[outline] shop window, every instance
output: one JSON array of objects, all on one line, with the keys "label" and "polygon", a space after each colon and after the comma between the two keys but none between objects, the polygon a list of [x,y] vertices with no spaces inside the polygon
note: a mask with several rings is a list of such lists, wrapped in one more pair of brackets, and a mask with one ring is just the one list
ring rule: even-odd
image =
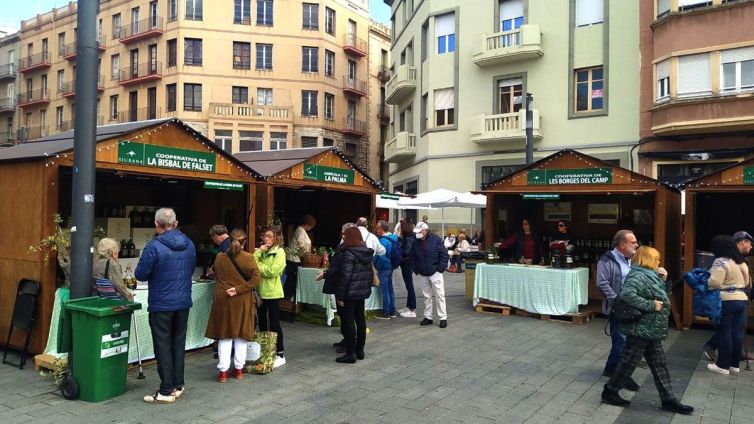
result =
[{"label": "shop window", "polygon": [[435,34],[437,42],[437,53],[440,54],[455,52],[455,15],[451,12],[450,14],[440,15],[435,18]]},{"label": "shop window", "polygon": [[721,52],[721,79],[722,77],[721,86],[724,92],[735,92],[754,89],[754,47],[745,47],[736,49],[726,50]]},{"label": "shop window", "polygon": [[273,48],[272,44],[266,44],[256,43],[256,70],[272,70],[272,48]]},{"label": "shop window", "polygon": [[435,104],[435,126],[438,127],[450,126],[454,125],[454,88],[449,88],[447,89],[435,90],[434,94]]},{"label": "shop window", "polygon": [[184,86],[184,111],[202,111],[202,84],[197,84],[185,83]]},{"label": "shop window", "polygon": [[177,39],[171,39],[167,41],[167,67],[173,67],[177,66]]},{"label": "shop window", "polygon": [[257,0],[257,17],[256,21],[257,25],[264,26],[273,26],[273,0]]},{"label": "shop window", "polygon": [[318,4],[303,3],[303,19],[302,28],[309,30],[318,30]]},{"label": "shop window", "polygon": [[232,104],[248,104],[249,102],[248,91],[248,87],[232,86]]},{"label": "shop window", "polygon": [[313,137],[303,136],[301,139],[301,147],[304,148],[312,148],[317,147],[318,142],[317,137]]},{"label": "shop window", "polygon": [[185,19],[188,20],[200,21],[203,20],[203,0],[186,0],[185,7]]},{"label": "shop window", "polygon": [[316,91],[311,91],[303,90],[302,93],[302,104],[301,115],[304,116],[314,117],[318,116],[318,106],[317,102],[318,92]]},{"label": "shop window", "polygon": [[270,150],[282,150],[287,148],[288,133],[284,132],[270,132]]},{"label": "shop window", "polygon": [[603,109],[603,67],[599,67],[575,70],[575,94],[575,111],[582,112],[594,111]]},{"label": "shop window", "polygon": [[578,27],[587,26],[602,23],[603,21],[603,12],[604,0],[576,0],[576,20],[575,25]]},{"label": "shop window", "polygon": [[334,119],[334,106],[335,96],[329,93],[325,93],[324,100],[324,115],[325,119],[332,120]]},{"label": "shop window", "polygon": [[185,38],[184,65],[201,66],[202,64],[202,39]]},{"label": "shop window", "polygon": [[175,112],[176,110],[177,88],[176,84],[166,84],[167,110],[169,112]]},{"label": "shop window", "polygon": [[239,151],[259,151],[263,149],[263,132],[259,131],[239,131]]},{"label": "shop window", "polygon": [[657,83],[656,101],[660,102],[669,99],[670,93],[670,59],[657,63],[656,67]]},{"label": "shop window", "polygon": [[335,35],[336,23],[336,12],[328,7],[326,7],[325,22],[325,29],[326,33],[331,35]]},{"label": "shop window", "polygon": [[311,73],[318,73],[318,47],[302,47],[302,72]]},{"label": "shop window", "polygon": [[228,153],[232,153],[232,130],[215,130],[215,136],[214,140],[217,145],[223,150]]},{"label": "shop window", "polygon": [[335,76],[334,75],[335,53],[329,50],[325,50],[325,75],[331,77]]},{"label": "shop window", "polygon": [[234,0],[234,19],[233,23],[236,24],[250,25],[251,21],[250,18],[250,14],[251,0]]},{"label": "shop window", "polygon": [[233,42],[233,69],[250,69],[250,43],[242,42]]},{"label": "shop window", "polygon": [[522,108],[523,100],[523,86],[521,78],[513,78],[499,81],[498,85],[499,95],[498,109],[497,113],[502,114],[517,113]]}]

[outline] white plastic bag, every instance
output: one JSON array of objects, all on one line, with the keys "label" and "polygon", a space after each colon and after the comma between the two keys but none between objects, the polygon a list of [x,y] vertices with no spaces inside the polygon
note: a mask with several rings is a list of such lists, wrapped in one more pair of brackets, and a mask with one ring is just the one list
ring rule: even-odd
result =
[{"label": "white plastic bag", "polygon": [[257,342],[249,342],[248,344],[247,351],[247,355],[246,360],[249,361],[255,361],[259,359],[261,355],[261,345]]}]

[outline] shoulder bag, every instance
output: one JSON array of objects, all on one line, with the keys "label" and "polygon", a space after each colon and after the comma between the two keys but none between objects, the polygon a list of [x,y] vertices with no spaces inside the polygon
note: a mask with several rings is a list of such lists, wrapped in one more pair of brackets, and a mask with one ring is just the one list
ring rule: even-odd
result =
[{"label": "shoulder bag", "polygon": [[[232,255],[225,253],[239,274],[245,281],[249,281],[250,276],[244,273],[239,266]],[[257,307],[261,306],[262,300],[258,293],[256,289],[252,290],[255,301]]]},{"label": "shoulder bag", "polygon": [[611,315],[619,322],[625,324],[629,324],[637,322],[643,315],[642,311],[627,303],[619,296],[614,300],[612,308]]}]

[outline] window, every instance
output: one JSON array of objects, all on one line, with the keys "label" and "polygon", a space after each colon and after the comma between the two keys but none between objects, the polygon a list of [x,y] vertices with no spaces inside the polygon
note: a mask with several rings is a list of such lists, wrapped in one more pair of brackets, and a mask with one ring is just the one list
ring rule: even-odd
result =
[{"label": "window", "polygon": [[263,149],[263,131],[239,131],[239,151],[259,151]]},{"label": "window", "polygon": [[604,0],[576,0],[576,18],[575,25],[578,27],[602,23],[603,21],[603,12]]},{"label": "window", "polygon": [[597,68],[579,69],[575,71],[576,76],[575,87],[576,96],[575,97],[575,110],[578,112],[583,112],[599,110],[603,109],[603,71],[602,67],[595,67]]},{"label": "window", "polygon": [[57,92],[59,93],[63,92],[65,87],[64,74],[64,70],[58,70],[57,73]]},{"label": "window", "polygon": [[168,3],[168,22],[172,22],[177,20],[178,11],[177,6],[177,1],[179,0],[169,0]]},{"label": "window", "polygon": [[325,93],[324,98],[324,115],[325,119],[332,120],[334,119],[334,106],[335,96],[329,93]]},{"label": "window", "polygon": [[158,72],[157,59],[157,44],[153,44],[148,46],[149,71],[149,75],[156,74]]},{"label": "window", "polygon": [[202,85],[198,84],[184,83],[184,111],[202,111]]},{"label": "window", "polygon": [[450,126],[454,125],[454,106],[455,102],[454,95],[454,88],[446,88],[448,89],[435,90],[434,94],[435,106],[435,126],[439,127],[446,126]]},{"label": "window", "polygon": [[678,58],[678,93],[679,97],[686,96],[693,96],[710,94],[711,90],[710,81],[710,58],[708,53],[682,56]]},{"label": "window", "polygon": [[273,101],[272,100],[272,95],[273,93],[272,88],[257,88],[257,105],[272,105]]},{"label": "window", "polygon": [[721,87],[724,92],[731,92],[754,89],[754,47],[745,47],[736,49],[726,50],[721,52],[721,61],[722,65],[721,74]]},{"label": "window", "polygon": [[118,118],[119,110],[118,99],[118,95],[111,95],[109,99],[109,114],[110,120],[115,120]]},{"label": "window", "polygon": [[311,91],[303,90],[302,93],[302,104],[301,115],[314,117],[318,116],[318,106],[317,101],[318,91]]},{"label": "window", "polygon": [[63,129],[63,118],[64,108],[61,106],[56,108],[55,125],[56,129],[59,130]]},{"label": "window", "polygon": [[509,175],[516,172],[524,167],[524,165],[510,165],[506,166],[481,166],[481,180],[482,185],[491,183]]},{"label": "window", "polygon": [[201,21],[203,18],[203,0],[186,0],[185,6],[185,19],[190,20]]},{"label": "window", "polygon": [[249,102],[248,91],[248,87],[232,86],[232,104],[248,104]]},{"label": "window", "polygon": [[187,65],[198,66],[202,66],[202,39],[189,38],[185,38],[184,64]]},{"label": "window", "polygon": [[352,87],[357,88],[355,87],[356,71],[356,62],[352,61],[353,60],[348,60],[348,68],[347,70],[348,82]]},{"label": "window", "polygon": [[357,148],[356,144],[352,143],[345,143],[345,154],[349,159],[353,160],[357,153]]},{"label": "window", "polygon": [[329,50],[325,50],[325,75],[331,77],[335,76],[334,75],[334,71],[335,53]]},{"label": "window", "polygon": [[177,88],[176,84],[168,84],[166,86],[166,90],[167,112],[175,112],[176,110]]},{"label": "window", "polygon": [[318,73],[318,47],[302,47],[302,72]]},{"label": "window", "polygon": [[159,19],[158,14],[158,5],[156,0],[149,2],[149,16],[150,28],[157,28]]},{"label": "window", "polygon": [[288,134],[285,132],[270,132],[270,150],[279,150],[286,149],[287,147]]},{"label": "window", "polygon": [[513,78],[499,81],[498,86],[499,94],[498,113],[502,114],[517,113],[522,107],[523,101],[523,87],[521,78]]},{"label": "window", "polygon": [[233,69],[250,69],[250,43],[240,42],[233,42]]},{"label": "window", "polygon": [[121,27],[121,16],[119,13],[117,14],[112,15],[112,21],[113,39],[116,39],[120,37]]},{"label": "window", "polygon": [[257,17],[256,21],[257,25],[264,26],[273,26],[273,0],[257,0]]},{"label": "window", "polygon": [[657,3],[657,17],[659,18],[669,14],[670,12],[670,0],[658,0]]},{"label": "window", "polygon": [[216,129],[215,132],[214,142],[223,150],[228,153],[232,153],[232,130],[222,130]]},{"label": "window", "polygon": [[266,44],[256,43],[256,69],[261,70],[272,70],[272,44]]},{"label": "window", "polygon": [[437,42],[437,53],[440,54],[455,52],[455,15],[451,12],[450,14],[440,15],[435,18],[435,30]]},{"label": "window", "polygon": [[670,95],[670,59],[657,63],[656,67],[657,81],[657,85],[656,100],[658,101],[667,100]]},{"label": "window", "polygon": [[303,29],[314,30],[318,30],[318,4],[303,3],[303,23],[302,25]]},{"label": "window", "polygon": [[136,7],[131,9],[131,28],[132,34],[130,35],[136,34],[140,32],[140,7]]},{"label": "window", "polygon": [[421,59],[423,63],[427,59],[429,47],[428,46],[429,41],[428,32],[428,23],[425,23],[421,29]]},{"label": "window", "polygon": [[173,67],[177,66],[177,39],[171,39],[167,41],[167,67]]},{"label": "window", "polygon": [[500,26],[499,30],[503,32],[512,32],[507,34],[503,34],[500,38],[500,42],[502,47],[520,46],[520,32],[518,31],[523,23],[524,19],[524,4],[523,0],[509,0],[500,2],[499,6]]},{"label": "window", "polygon": [[251,21],[250,18],[250,14],[251,0],[234,0],[234,24],[250,25]]},{"label": "window", "polygon": [[336,23],[336,12],[332,9],[326,7],[325,12],[325,32],[331,35],[335,35]]},{"label": "window", "polygon": [[112,78],[113,80],[117,80],[119,79],[120,71],[120,58],[119,54],[116,54],[111,56],[111,72]]},{"label": "window", "polygon": [[60,56],[65,55],[66,48],[65,43],[65,32],[62,32],[58,34],[58,52]]},{"label": "window", "polygon": [[317,137],[303,136],[301,138],[301,147],[304,148],[312,148],[317,147],[318,143],[318,141]]},{"label": "window", "polygon": [[[428,94],[426,93],[422,95],[420,107],[421,118],[420,125],[421,131],[427,130],[429,120],[428,101]],[[391,123],[391,129],[394,136],[394,130],[393,123]]]},{"label": "window", "polygon": [[334,146],[334,142],[333,139],[327,138],[323,138],[323,147],[330,147]]},{"label": "window", "polygon": [[713,2],[710,0],[678,0],[679,10],[683,11],[684,10],[688,10],[709,5]]}]

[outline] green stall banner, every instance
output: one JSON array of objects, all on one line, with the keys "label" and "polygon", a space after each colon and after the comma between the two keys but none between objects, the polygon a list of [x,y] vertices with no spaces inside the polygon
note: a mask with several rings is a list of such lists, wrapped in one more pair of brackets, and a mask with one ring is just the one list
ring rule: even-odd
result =
[{"label": "green stall banner", "polygon": [[746,184],[754,184],[754,166],[745,166],[743,169],[743,183]]},{"label": "green stall banner", "polygon": [[127,141],[120,141],[118,147],[118,163],[181,170],[214,173],[216,169],[216,159],[214,153],[196,151],[163,146],[158,146]]},{"label": "green stall banner", "polygon": [[527,172],[527,185],[564,185],[595,184],[612,184],[612,168],[587,168],[583,169],[561,169],[531,170]]},{"label": "green stall banner", "polygon": [[303,175],[305,180],[309,180],[333,183],[352,185],[354,184],[354,171],[343,169],[330,167],[314,164],[304,164],[304,173]]}]

